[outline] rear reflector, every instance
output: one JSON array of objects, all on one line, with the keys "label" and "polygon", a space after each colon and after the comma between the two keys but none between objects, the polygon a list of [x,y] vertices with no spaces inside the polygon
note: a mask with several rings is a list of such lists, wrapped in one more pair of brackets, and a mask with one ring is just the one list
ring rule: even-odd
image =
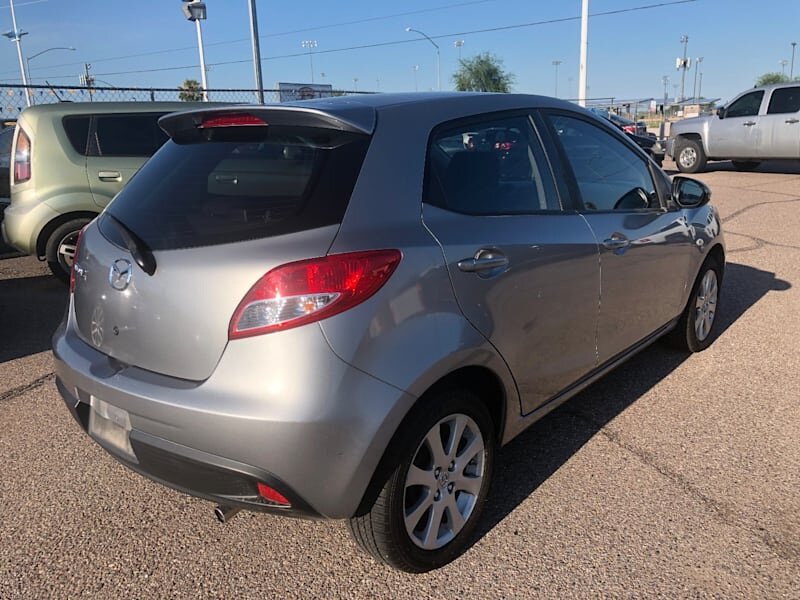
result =
[{"label": "rear reflector", "polygon": [[397,250],[378,250],[333,255],[285,264],[270,271],[257,281],[240,303],[231,320],[229,328],[229,340],[264,334],[295,327],[324,319],[345,311],[365,301],[379,290],[391,276],[401,259],[401,253]]},{"label": "rear reflector", "polygon": [[288,499],[276,490],[261,482],[257,482],[257,487],[259,496],[272,503],[287,507],[292,506]]},{"label": "rear reflector", "polygon": [[255,126],[265,126],[268,124],[260,118],[251,114],[241,113],[228,114],[209,116],[204,118],[198,127],[202,129]]}]

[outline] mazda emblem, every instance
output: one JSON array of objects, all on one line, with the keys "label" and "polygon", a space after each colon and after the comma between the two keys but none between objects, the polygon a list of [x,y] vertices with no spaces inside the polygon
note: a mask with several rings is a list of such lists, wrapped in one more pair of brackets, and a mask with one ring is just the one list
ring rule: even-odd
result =
[{"label": "mazda emblem", "polygon": [[118,259],[113,262],[109,272],[109,283],[114,290],[123,291],[129,286],[131,281],[133,272],[131,262],[125,259]]}]

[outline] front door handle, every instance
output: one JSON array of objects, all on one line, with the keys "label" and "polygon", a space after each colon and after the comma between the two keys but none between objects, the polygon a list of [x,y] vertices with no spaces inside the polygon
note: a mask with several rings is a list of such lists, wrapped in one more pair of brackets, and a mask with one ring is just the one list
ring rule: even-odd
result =
[{"label": "front door handle", "polygon": [[98,174],[98,178],[102,181],[121,181],[121,173],[117,171],[100,171]]},{"label": "front door handle", "polygon": [[748,121],[743,123],[743,126],[748,127],[756,125],[756,122],[752,121]]},{"label": "front door handle", "polygon": [[800,120],[795,118],[791,118],[786,120],[785,119],[785,123],[790,124],[795,124],[799,122],[800,122]]},{"label": "front door handle", "polygon": [[616,236],[616,235],[603,241],[603,246],[607,249],[612,250],[616,250],[626,248],[630,245],[630,240],[623,236]]},{"label": "front door handle", "polygon": [[496,250],[486,249],[481,249],[471,258],[460,260],[457,264],[458,268],[463,272],[472,273],[484,273],[503,270],[508,266],[509,262],[508,258],[504,255]]}]

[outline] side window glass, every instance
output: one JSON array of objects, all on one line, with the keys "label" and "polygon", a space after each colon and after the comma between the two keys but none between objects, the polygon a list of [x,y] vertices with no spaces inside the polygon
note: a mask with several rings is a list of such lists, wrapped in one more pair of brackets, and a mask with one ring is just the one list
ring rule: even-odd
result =
[{"label": "side window glass", "polygon": [[556,137],[562,146],[575,177],[585,209],[603,211],[649,209],[662,208],[649,168],[644,159],[633,150],[608,132],[581,119],[562,115],[549,115],[549,119]]},{"label": "side window glass", "polygon": [[429,144],[426,169],[425,202],[456,212],[474,215],[494,215],[521,214],[561,209],[546,159],[527,116],[517,116],[470,123],[440,130],[434,134]]},{"label": "side window glass", "polygon": [[773,90],[770,100],[767,113],[769,114],[792,113],[800,111],[800,87],[787,87]]},{"label": "side window glass", "polygon": [[157,121],[161,114],[142,114],[138,115],[96,115],[95,141],[97,154],[101,156],[125,156],[150,157],[166,141],[167,135],[158,127]]},{"label": "side window glass", "polygon": [[725,118],[737,117],[754,116],[758,115],[760,106],[763,98],[764,93],[763,89],[758,91],[749,93],[739,98],[728,107],[725,113]]},{"label": "side window glass", "polygon": [[63,126],[70,143],[76,152],[85,156],[87,153],[87,147],[90,119],[90,115],[85,116],[67,117],[63,118]]}]

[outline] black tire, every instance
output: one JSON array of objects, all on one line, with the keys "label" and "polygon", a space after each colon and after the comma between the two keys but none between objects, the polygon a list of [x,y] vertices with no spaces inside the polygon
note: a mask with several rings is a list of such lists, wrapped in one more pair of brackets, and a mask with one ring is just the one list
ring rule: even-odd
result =
[{"label": "black tire", "polygon": [[[360,548],[378,560],[400,570],[415,573],[430,571],[451,562],[465,551],[471,542],[489,490],[496,447],[494,424],[485,406],[474,393],[464,390],[450,390],[422,400],[423,404],[408,417],[393,441],[390,451],[396,457],[394,467],[371,506],[366,507],[348,521],[349,530]],[[428,440],[435,436],[445,445],[440,435],[451,435],[453,430],[447,422],[457,418],[468,424],[458,438],[454,454],[440,455],[443,460],[453,460],[449,465],[438,465]],[[483,449],[472,456],[477,432],[482,437]],[[412,467],[423,484],[409,483],[409,473]],[[436,529],[436,538],[425,535],[424,523],[431,531]],[[461,489],[462,485],[472,488],[477,494]],[[454,507],[462,523],[452,517]],[[408,532],[406,522],[417,525]],[[439,526],[430,526],[437,521]]]},{"label": "black tire", "polygon": [[[691,295],[676,327],[667,337],[669,344],[678,349],[691,352],[699,352],[709,347],[714,337],[714,326],[717,320],[721,286],[723,275],[723,268],[714,257],[708,257],[701,268],[692,289]],[[713,298],[709,297],[707,283],[709,277],[713,282]],[[701,327],[699,321],[704,318],[705,326]],[[709,308],[712,312],[709,323],[708,314]]]},{"label": "black tire", "polygon": [[707,159],[703,149],[702,144],[699,140],[691,139],[683,139],[676,145],[675,162],[679,170],[684,173],[696,173],[701,171],[706,167]]},{"label": "black tire", "polygon": [[65,284],[69,283],[75,244],[80,230],[91,221],[87,218],[77,218],[66,222],[59,226],[50,234],[46,246],[46,256],[49,268],[53,274]]},{"label": "black tire", "polygon": [[737,161],[733,160],[732,163],[733,167],[738,171],[752,171],[760,165],[760,161]]}]

